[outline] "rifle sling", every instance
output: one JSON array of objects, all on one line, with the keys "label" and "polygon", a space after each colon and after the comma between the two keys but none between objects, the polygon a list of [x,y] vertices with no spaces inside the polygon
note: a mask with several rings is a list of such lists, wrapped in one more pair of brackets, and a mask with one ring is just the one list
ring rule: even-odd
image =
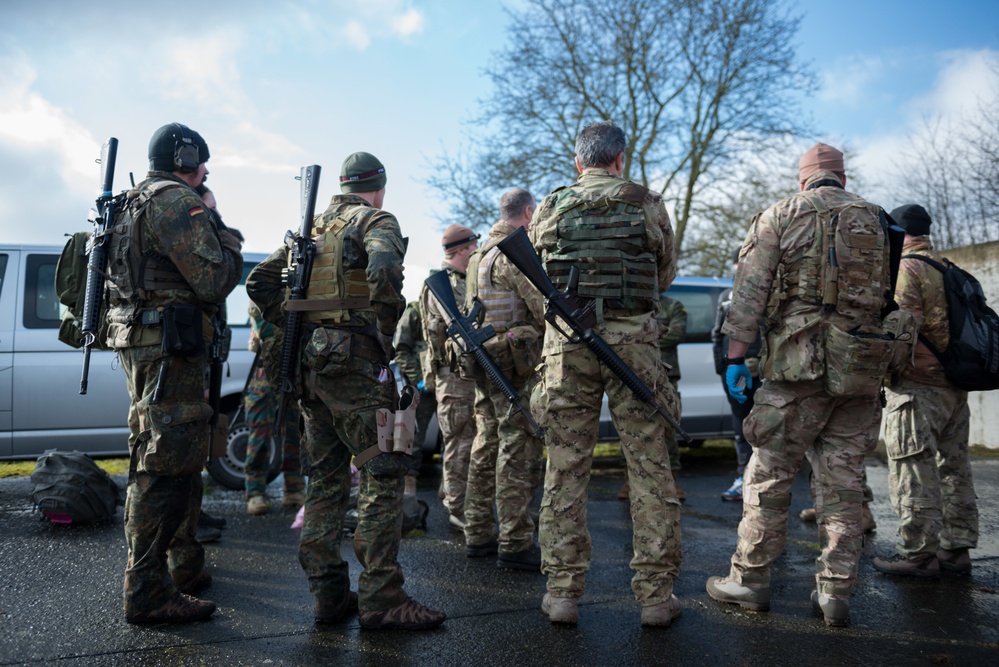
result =
[{"label": "rifle sling", "polygon": [[355,298],[335,299],[302,299],[290,300],[285,303],[285,310],[289,312],[298,312],[332,310],[357,310],[370,308],[372,304],[369,299],[361,297],[353,297]]}]

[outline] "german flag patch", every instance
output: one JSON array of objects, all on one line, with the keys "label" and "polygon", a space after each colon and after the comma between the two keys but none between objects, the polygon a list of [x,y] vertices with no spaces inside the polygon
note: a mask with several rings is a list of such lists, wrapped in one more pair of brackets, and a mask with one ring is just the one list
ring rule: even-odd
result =
[{"label": "german flag patch", "polygon": [[188,212],[190,216],[192,216],[204,213],[204,208],[201,206],[198,206],[191,208]]}]

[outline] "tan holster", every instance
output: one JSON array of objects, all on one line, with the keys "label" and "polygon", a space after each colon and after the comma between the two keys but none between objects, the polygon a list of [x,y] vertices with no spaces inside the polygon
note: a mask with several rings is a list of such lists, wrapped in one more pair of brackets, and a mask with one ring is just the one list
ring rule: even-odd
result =
[{"label": "tan holster", "polygon": [[414,443],[416,424],[416,410],[419,403],[419,392],[411,384],[403,388],[399,403],[399,409],[394,413],[385,408],[376,410],[377,434],[377,445],[368,448],[353,458],[353,464],[359,468],[376,456],[382,453],[397,453],[411,455],[415,450]]}]

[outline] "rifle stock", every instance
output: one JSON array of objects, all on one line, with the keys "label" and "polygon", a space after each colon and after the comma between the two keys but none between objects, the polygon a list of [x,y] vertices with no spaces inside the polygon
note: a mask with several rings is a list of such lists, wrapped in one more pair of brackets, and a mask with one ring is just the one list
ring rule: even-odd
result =
[{"label": "rifle stock", "polygon": [[101,169],[101,191],[96,202],[98,215],[94,222],[94,232],[91,237],[84,305],[81,328],[84,338],[84,359],[80,390],[80,395],[86,395],[88,388],[90,357],[100,326],[99,320],[102,303],[102,289],[107,266],[108,254],[107,244],[109,240],[106,232],[112,225],[115,207],[114,197],[112,192],[118,140],[112,136],[103,146],[100,159]]},{"label": "rifle stock", "polygon": [[[637,397],[665,419],[684,442],[690,442],[691,438],[657,400],[655,394],[592,328],[596,323],[594,304],[591,300],[581,300],[575,292],[579,274],[575,267],[570,271],[568,287],[563,292],[557,289],[545,271],[541,261],[530,241],[524,228],[519,228],[504,239],[497,246],[546,298],[546,320],[573,344],[581,342],[625,384]],[[559,326],[557,319],[563,322],[571,329],[572,335]]]},{"label": "rifle stock", "polygon": [[511,406],[511,411],[517,411],[529,424],[537,438],[544,440],[544,432],[521,403],[519,394],[483,347],[483,343],[496,336],[494,328],[490,325],[480,328],[473,325],[477,318],[479,304],[466,316],[462,316],[453,293],[447,271],[439,271],[425,280],[427,287],[438,301],[449,321],[448,334],[462,349],[473,355],[479,365],[493,384],[504,394]]}]

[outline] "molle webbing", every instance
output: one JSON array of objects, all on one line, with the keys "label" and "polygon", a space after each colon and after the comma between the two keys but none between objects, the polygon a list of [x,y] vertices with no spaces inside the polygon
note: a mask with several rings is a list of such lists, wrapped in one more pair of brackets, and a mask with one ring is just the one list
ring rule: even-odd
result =
[{"label": "molle webbing", "polygon": [[500,253],[497,245],[493,244],[485,253],[478,265],[477,285],[478,297],[485,309],[483,325],[492,324],[497,333],[502,333],[513,323],[526,321],[527,315],[527,309],[523,299],[512,290],[498,290],[492,283],[492,268]]},{"label": "molle webbing", "polygon": [[370,290],[365,269],[343,270],[344,254],[344,240],[346,232],[353,220],[337,216],[330,220],[322,219],[318,221],[313,232],[316,242],[316,250],[306,299],[299,302],[288,302],[304,304],[294,308],[305,313],[304,318],[307,322],[340,324],[352,320],[352,312],[371,310]]},{"label": "molle webbing", "polygon": [[578,294],[582,298],[605,299],[643,299],[653,301],[658,299],[658,281],[655,257],[647,248],[645,222],[641,204],[647,191],[633,184],[627,184],[615,195],[586,200],[572,188],[564,189],[556,204],[558,243],[546,258],[546,269],[554,284],[562,289],[566,286],[570,269],[574,266],[580,271]]}]

